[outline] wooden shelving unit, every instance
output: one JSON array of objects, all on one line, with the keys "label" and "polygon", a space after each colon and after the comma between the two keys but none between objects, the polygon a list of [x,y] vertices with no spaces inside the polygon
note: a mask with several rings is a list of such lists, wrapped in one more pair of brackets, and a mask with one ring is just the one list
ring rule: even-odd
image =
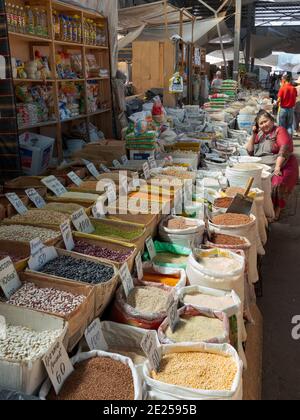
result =
[{"label": "wooden shelving unit", "polygon": [[[60,162],[63,158],[63,134],[68,134],[73,125],[80,120],[85,121],[87,133],[90,122],[97,126],[99,130],[103,131],[107,138],[112,137],[112,108],[111,77],[92,77],[88,72],[88,55],[93,55],[98,66],[109,71],[111,76],[108,26],[107,19],[97,12],[87,11],[80,7],[71,5],[55,0],[46,0],[42,2],[35,0],[14,0],[14,5],[25,7],[26,5],[45,10],[47,14],[48,30],[49,38],[9,31],[11,57],[27,62],[33,60],[35,51],[40,50],[48,59],[52,76],[50,80],[19,79],[15,78],[14,83],[16,87],[22,84],[40,85],[47,84],[52,88],[53,102],[53,117],[55,121],[51,120],[34,125],[19,128],[20,132],[32,130],[44,135],[56,138],[56,156]],[[82,84],[81,109],[80,115],[65,120],[60,119],[59,104],[60,87],[64,83]],[[82,43],[56,39],[53,21],[53,11],[58,14],[72,17],[77,16],[80,20],[82,35]],[[59,51],[68,54],[77,54],[81,59],[82,75],[77,79],[60,79],[57,74],[56,63],[56,58]],[[106,45],[90,45],[84,41],[84,19],[90,19],[102,25],[105,31],[106,39]],[[90,83],[97,83],[99,87],[99,108],[95,113],[89,106],[88,89]]]}]

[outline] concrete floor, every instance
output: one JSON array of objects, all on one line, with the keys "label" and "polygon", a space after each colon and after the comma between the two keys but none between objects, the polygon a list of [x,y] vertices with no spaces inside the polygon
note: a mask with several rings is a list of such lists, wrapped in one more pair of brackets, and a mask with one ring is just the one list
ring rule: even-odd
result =
[{"label": "concrete floor", "polygon": [[[270,225],[269,240],[266,249],[267,254],[263,261],[262,271],[263,285],[263,297],[258,300],[258,305],[262,313],[264,321],[263,383],[263,400],[300,400],[300,341],[292,339],[292,318],[296,315],[300,315],[300,187],[298,186],[294,199],[290,203],[280,222]],[[300,140],[295,142],[295,151],[300,161]]]}]

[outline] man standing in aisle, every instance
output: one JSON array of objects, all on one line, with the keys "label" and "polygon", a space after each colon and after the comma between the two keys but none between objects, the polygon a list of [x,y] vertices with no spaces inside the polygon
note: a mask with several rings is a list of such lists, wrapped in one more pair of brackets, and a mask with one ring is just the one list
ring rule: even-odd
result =
[{"label": "man standing in aisle", "polygon": [[219,93],[223,83],[222,74],[222,72],[220,71],[218,71],[214,80],[212,81],[211,88],[213,94],[215,93]]},{"label": "man standing in aisle", "polygon": [[294,116],[294,109],[296,104],[297,94],[297,90],[292,86],[291,81],[291,77],[285,73],[282,78],[282,86],[279,91],[278,96],[278,105],[280,106],[279,119],[279,126],[286,128],[290,135],[293,136]]}]

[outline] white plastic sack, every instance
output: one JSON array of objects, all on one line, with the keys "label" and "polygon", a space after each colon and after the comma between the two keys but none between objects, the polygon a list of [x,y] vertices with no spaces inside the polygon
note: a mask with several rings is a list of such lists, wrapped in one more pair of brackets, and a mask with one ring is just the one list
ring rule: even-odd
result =
[{"label": "white plastic sack", "polygon": [[235,164],[232,168],[227,166],[226,172],[226,176],[228,179],[231,187],[237,187],[246,188],[247,184],[248,184],[249,178],[253,177],[254,179],[253,187],[261,189],[262,187],[262,173],[263,169],[254,164],[242,163],[240,164]]},{"label": "white plastic sack", "polygon": [[264,199],[265,197],[264,206],[265,214],[267,218],[274,219],[275,217],[275,212],[272,200],[272,176],[271,172],[263,171],[262,176],[262,189],[264,192]]},{"label": "white plastic sack", "polygon": [[263,191],[256,190],[256,195],[252,209],[252,212],[255,216],[257,220],[258,227],[258,231],[262,248],[266,245],[268,237],[267,238],[267,233],[268,221],[267,221],[264,209],[264,195]]},{"label": "white plastic sack", "polygon": [[162,355],[173,353],[192,352],[201,352],[227,355],[234,358],[237,368],[237,372],[231,391],[214,391],[198,390],[164,383],[155,380],[151,378],[150,367],[148,360],[144,365],[143,370],[148,392],[148,399],[163,400],[242,400],[243,396],[242,377],[243,365],[235,349],[231,346],[227,344],[220,345],[200,343],[198,344],[186,344],[162,345]]},{"label": "white plastic sack", "polygon": [[[133,380],[134,386],[134,400],[142,400],[143,394],[142,384],[138,373],[132,361],[128,358],[117,354],[100,351],[90,351],[92,352],[82,353],[78,354],[71,359],[72,364],[76,367],[76,363],[82,362],[96,357],[103,357],[110,358],[116,361],[118,361],[129,367],[132,373]],[[45,400],[50,391],[52,386],[49,378],[43,385],[40,391],[39,395],[40,399]]]},{"label": "white plastic sack", "polygon": [[[205,223],[202,221],[197,219],[193,220],[191,219],[174,216],[173,218],[172,216],[162,220],[159,226],[159,236],[163,242],[168,242],[188,248],[200,245],[203,241],[203,237],[205,230]],[[169,229],[165,224],[171,219],[183,219],[190,222],[191,220],[196,225],[186,228],[188,229]]]}]

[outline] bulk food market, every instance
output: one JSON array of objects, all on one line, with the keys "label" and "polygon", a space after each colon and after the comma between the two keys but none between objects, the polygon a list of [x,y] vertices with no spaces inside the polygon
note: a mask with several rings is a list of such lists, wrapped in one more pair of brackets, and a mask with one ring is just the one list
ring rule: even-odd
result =
[{"label": "bulk food market", "polygon": [[82,400],[115,401],[146,402],[183,401],[196,406],[203,400],[300,400],[300,314],[299,261],[300,229],[299,187],[300,135],[300,1],[218,0],[96,0],[66,1],[57,0],[0,0],[0,400]]}]

